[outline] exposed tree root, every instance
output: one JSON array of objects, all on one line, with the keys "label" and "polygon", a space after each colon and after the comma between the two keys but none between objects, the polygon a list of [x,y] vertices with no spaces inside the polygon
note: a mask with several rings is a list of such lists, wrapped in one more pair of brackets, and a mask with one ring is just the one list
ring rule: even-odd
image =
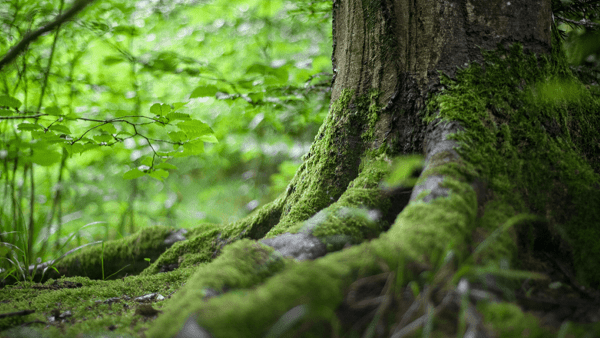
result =
[{"label": "exposed tree root", "polygon": [[[280,252],[267,255],[274,265],[265,264],[263,258],[247,266],[247,257],[268,251],[246,241],[240,241],[224,248],[223,254],[212,263],[199,267],[197,273],[183,289],[178,292],[168,305],[164,315],[158,318],[153,327],[148,333],[149,337],[172,336],[176,332],[165,327],[180,328],[190,316],[216,337],[259,337],[288,310],[303,304],[309,309],[301,322],[321,322],[330,324],[310,326],[309,332],[331,329],[340,325],[335,313],[349,289],[349,303],[356,305],[378,304],[373,318],[381,318],[390,304],[389,294],[394,276],[388,271],[399,269],[404,276],[421,274],[424,266],[434,267],[449,248],[463,255],[467,253],[466,236],[472,229],[477,212],[477,190],[473,188],[472,174],[460,169],[460,157],[448,147],[447,132],[439,132],[438,128],[449,131],[448,124],[438,124],[431,135],[443,135],[432,139],[427,156],[427,165],[416,187],[427,187],[419,194],[413,194],[412,202],[400,213],[389,231],[374,239],[316,259],[298,263],[294,260],[282,259]],[[334,203],[328,209],[334,210],[327,213],[322,211],[294,229],[311,230],[313,235],[318,233],[319,226],[328,222],[335,224],[343,207]],[[385,292],[379,298],[358,300],[352,289],[386,275]],[[226,286],[231,291],[202,302],[206,287],[221,289]],[[453,168],[453,175],[446,174],[443,181],[428,179],[429,175],[435,176],[440,167]],[[351,227],[347,232],[350,238],[369,239]],[[369,207],[379,204],[369,204],[371,194],[365,193],[360,201]],[[378,189],[369,185],[369,180],[358,189]],[[351,183],[348,193],[350,197],[357,184]],[[257,271],[272,271],[260,274],[262,278],[256,279]],[[245,250],[245,256],[237,254],[238,250]],[[269,266],[276,266],[276,275]],[[366,278],[366,282],[356,282],[361,278]],[[234,274],[227,270],[236,269]],[[438,139],[445,143],[440,146]],[[360,173],[355,182],[361,179]],[[284,251],[283,247],[276,250]]]}]

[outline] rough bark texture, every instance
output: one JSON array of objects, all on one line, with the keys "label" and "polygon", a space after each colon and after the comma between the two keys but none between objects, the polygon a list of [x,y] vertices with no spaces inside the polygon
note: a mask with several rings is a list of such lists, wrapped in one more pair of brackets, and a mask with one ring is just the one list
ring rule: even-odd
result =
[{"label": "rough bark texture", "polygon": [[[425,326],[452,337],[463,334],[495,336],[553,335],[557,328],[545,328],[512,304],[489,302],[474,307],[468,299],[469,283],[461,277],[480,278],[490,287],[507,288],[508,265],[540,271],[539,251],[562,260],[573,268],[576,279],[589,287],[578,290],[596,296],[589,288],[600,285],[598,254],[600,184],[598,159],[600,118],[589,113],[600,110],[599,101],[571,76],[552,31],[550,0],[478,1],[347,0],[334,2],[334,82],[330,113],[294,178],[281,196],[244,220],[226,226],[202,225],[184,235],[136,278],[160,280],[185,275],[185,282],[168,301],[145,335],[149,337],[206,337],[351,336],[355,333],[384,337],[401,337]],[[379,186],[395,156],[423,152],[426,161],[415,184],[407,178],[399,188],[384,190]],[[127,292],[128,280],[110,281],[112,289]],[[560,87],[571,94],[558,99],[547,92]],[[558,87],[543,87],[554,80]],[[497,297],[484,292],[489,301]]]}]

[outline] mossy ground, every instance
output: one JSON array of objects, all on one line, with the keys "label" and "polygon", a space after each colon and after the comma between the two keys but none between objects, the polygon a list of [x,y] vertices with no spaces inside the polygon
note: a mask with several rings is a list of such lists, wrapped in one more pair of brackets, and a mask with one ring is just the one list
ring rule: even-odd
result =
[{"label": "mossy ground", "polygon": [[[85,277],[72,277],[55,280],[51,279],[43,284],[24,282],[5,287],[0,293],[0,313],[8,313],[26,309],[36,311],[26,316],[19,316],[0,319],[0,330],[13,329],[0,332],[0,337],[98,337],[107,335],[114,331],[116,337],[140,337],[149,326],[152,320],[159,313],[143,312],[144,305],[149,305],[159,311],[164,304],[189,278],[194,272],[195,268],[182,268],[175,271],[151,276],[130,276],[115,280],[91,280]],[[159,294],[165,299],[159,301],[160,297],[145,301],[136,300],[135,298],[154,293]],[[31,323],[26,326],[20,326],[25,323]]]},{"label": "mossy ground", "polygon": [[[284,195],[246,219],[226,227],[202,226],[190,233],[189,240],[175,244],[141,276],[133,276],[111,281],[92,281],[83,277],[66,280],[83,283],[80,288],[55,290],[33,289],[29,283],[5,288],[0,294],[0,313],[29,308],[37,311],[26,318],[45,321],[54,309],[73,312],[64,325],[52,324],[46,333],[57,336],[111,330],[137,336],[173,337],[190,316],[216,337],[259,337],[282,331],[284,326],[308,336],[349,336],[349,327],[339,315],[360,279],[385,276],[385,292],[376,304],[377,314],[371,322],[391,330],[404,293],[426,294],[434,285],[446,290],[463,277],[474,278],[496,274],[511,276],[510,266],[518,266],[516,233],[535,226],[545,227],[565,244],[557,249],[570,248],[578,279],[597,289],[600,284],[599,247],[600,191],[598,152],[599,101],[572,77],[560,54],[551,57],[526,55],[517,44],[509,49],[485,53],[485,63],[458,71],[454,79],[442,77],[443,90],[429,102],[430,119],[459,121],[466,130],[453,136],[460,144],[461,161],[451,160],[449,152],[434,156],[416,184],[434,175],[441,175],[448,195],[425,202],[425,193],[407,206],[389,227],[381,218],[368,216],[371,209],[384,213],[390,202],[381,196],[378,185],[386,170],[385,149],[347,160],[362,161],[358,171],[343,179],[338,175],[341,168],[327,156],[346,157],[343,146],[338,154],[331,148],[339,145],[339,130],[358,121],[369,128],[349,137],[371,139],[377,122],[377,108],[370,96],[353,104],[347,91],[334,106],[326,124],[332,129],[322,128],[312,149]],[[489,328],[503,336],[554,337],[558,329],[540,326],[540,321],[511,303],[483,302],[478,308]],[[330,254],[314,261],[298,262],[282,257],[268,247],[252,240],[306,229],[329,245]],[[154,307],[164,312],[154,319],[135,312],[135,305],[94,303],[114,297],[135,297],[154,292],[167,296],[176,291],[171,299]],[[464,328],[465,307],[449,318],[437,318],[423,328],[454,335]],[[559,329],[564,336],[573,336],[583,331],[599,333],[600,327],[587,328],[566,324]],[[476,181],[486,182],[489,192],[481,203],[472,184]],[[180,267],[174,271],[156,274],[161,265],[177,262]],[[548,96],[545,92],[565,88],[578,95]],[[355,120],[344,120],[343,109],[351,109]],[[5,329],[16,319],[3,319]],[[544,83],[555,83],[558,87],[544,87]]]}]

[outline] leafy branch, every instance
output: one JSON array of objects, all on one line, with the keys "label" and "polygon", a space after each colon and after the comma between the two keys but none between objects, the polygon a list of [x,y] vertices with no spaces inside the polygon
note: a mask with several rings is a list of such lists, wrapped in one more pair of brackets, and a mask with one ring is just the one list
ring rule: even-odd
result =
[{"label": "leafy branch", "polygon": [[[168,158],[195,155],[203,152],[203,142],[216,143],[217,140],[212,129],[202,121],[193,119],[187,114],[176,112],[187,104],[179,102],[172,105],[157,103],[152,105],[149,112],[155,116],[135,115],[127,115],[114,118],[98,119],[82,117],[71,114],[65,115],[56,107],[45,108],[46,113],[22,112],[28,115],[9,116],[12,114],[20,114],[21,101],[5,95],[0,97],[0,116],[0,120],[29,119],[35,119],[34,123],[21,123],[16,126],[18,131],[24,132],[28,131],[32,133],[32,138],[40,140],[43,146],[35,145],[41,148],[53,145],[63,146],[70,154],[81,153],[96,146],[110,146],[138,136],[144,139],[154,154],[148,162],[143,162],[142,166],[131,170],[125,173],[124,178],[129,179],[140,177],[146,174],[161,180],[169,176],[165,169],[177,169],[165,162]],[[155,124],[162,126],[172,125],[178,129],[168,133],[171,140],[152,138],[141,132],[137,127]],[[81,136],[74,136],[70,129],[62,123],[66,121],[80,121],[97,123],[82,132]],[[160,153],[152,143],[160,142],[174,145],[174,150]],[[52,164],[52,154],[58,156],[58,152],[50,153],[46,152],[39,160],[47,165]],[[119,122],[128,125],[133,129],[133,133],[119,131],[113,126]],[[38,123],[39,117],[58,117],[46,127]],[[102,134],[93,136],[93,140],[86,136],[94,130],[100,130]],[[145,119],[150,121],[142,122],[133,122],[128,119]],[[156,157],[163,157],[163,163],[156,165]],[[179,146],[183,146],[183,151],[178,150]]]},{"label": "leafy branch", "polygon": [[25,35],[22,40],[14,46],[9,51],[0,61],[0,70],[6,65],[13,61],[19,54],[25,50],[30,43],[34,41],[42,35],[58,27],[65,22],[73,17],[87,6],[95,0],[79,0],[74,3],[72,7],[63,14],[59,15],[52,21],[36,30]]}]

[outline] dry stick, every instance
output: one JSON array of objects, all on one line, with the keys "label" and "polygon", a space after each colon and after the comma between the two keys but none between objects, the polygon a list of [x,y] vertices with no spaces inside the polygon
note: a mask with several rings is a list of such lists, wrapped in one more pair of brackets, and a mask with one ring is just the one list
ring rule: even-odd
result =
[{"label": "dry stick", "polygon": [[66,21],[70,19],[95,0],[80,0],[75,2],[73,6],[63,14],[56,17],[55,20],[48,23],[35,31],[25,35],[19,43],[9,50],[9,51],[0,61],[0,70],[6,65],[13,61],[20,53],[24,51],[29,44],[45,33],[54,29]]}]

